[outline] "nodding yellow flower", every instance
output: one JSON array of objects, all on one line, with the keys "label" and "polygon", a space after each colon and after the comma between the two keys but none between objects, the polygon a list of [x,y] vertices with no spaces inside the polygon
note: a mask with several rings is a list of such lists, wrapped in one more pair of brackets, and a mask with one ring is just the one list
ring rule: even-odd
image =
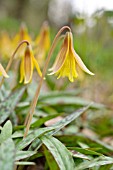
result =
[{"label": "nodding yellow flower", "polygon": [[[24,40],[27,40],[31,45],[32,43],[32,41],[30,36],[28,32],[28,30],[25,24],[23,22],[20,27],[20,30],[19,31],[15,36],[12,41],[14,50],[20,42]],[[15,58],[18,56],[22,57],[24,54],[24,52],[25,46],[21,46],[21,48],[17,53]]]},{"label": "nodding yellow flower", "polygon": [[1,33],[0,36],[0,55],[3,60],[6,59],[8,59],[10,56],[10,52],[11,54],[13,50],[12,49],[12,44],[11,39],[9,35],[9,34],[5,31]]},{"label": "nodding yellow flower", "polygon": [[67,32],[62,45],[59,53],[58,54],[54,64],[53,65],[51,69],[48,69],[52,72],[48,75],[56,74],[54,75],[58,75],[58,80],[61,77],[68,77],[71,82],[73,82],[75,78],[79,77],[78,76],[77,70],[77,66],[79,66],[82,70],[91,75],[95,75],[91,72],[90,72],[83,62],[79,56],[75,51],[73,45],[73,39],[72,34],[71,32]]},{"label": "nodding yellow flower", "polygon": [[41,65],[43,65],[43,62],[46,56],[46,54],[48,51],[50,47],[50,36],[49,27],[47,22],[44,22],[42,26],[41,30],[38,36],[35,41],[35,47],[36,45],[35,54],[36,58],[40,64]]},{"label": "nodding yellow flower", "polygon": [[32,49],[30,45],[27,45],[24,56],[23,55],[22,60],[20,66],[20,84],[24,79],[24,84],[26,84],[30,82],[31,82],[32,78],[33,70],[35,66],[37,70],[37,71],[41,78],[42,74],[41,71],[39,67],[38,63],[35,58],[33,54]]},{"label": "nodding yellow flower", "polygon": [[0,77],[2,75],[6,78],[8,78],[9,77],[1,64],[0,62]]},{"label": "nodding yellow flower", "polygon": [[14,43],[18,43],[15,45],[18,46],[16,45],[22,41],[22,40],[26,40],[30,42],[31,44],[31,38],[29,34],[28,35],[28,31],[26,26],[23,22],[20,27],[20,28],[19,32],[15,35],[14,40],[13,38]]}]

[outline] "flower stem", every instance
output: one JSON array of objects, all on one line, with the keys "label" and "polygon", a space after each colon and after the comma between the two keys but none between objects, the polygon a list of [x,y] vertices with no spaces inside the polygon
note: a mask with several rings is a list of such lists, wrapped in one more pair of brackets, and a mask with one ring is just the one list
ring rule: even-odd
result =
[{"label": "flower stem", "polygon": [[27,136],[30,126],[32,119],[35,109],[38,99],[42,85],[44,79],[48,66],[50,59],[55,48],[59,37],[62,32],[66,29],[69,29],[67,30],[71,31],[70,27],[66,26],[65,26],[61,28],[56,35],[54,39],[51,47],[46,60],[44,68],[42,74],[42,76],[39,83],[38,87],[37,87],[35,95],[31,103],[29,113],[27,115],[25,122],[26,127],[24,135],[24,138]]},{"label": "flower stem", "polygon": [[[22,44],[27,43],[25,44],[29,45],[29,42],[26,40],[22,40],[24,41],[21,41],[15,50],[10,59],[7,65],[5,70],[6,72],[6,74],[9,70],[13,61],[15,55]],[[2,77],[2,79],[0,83],[0,89],[2,85],[4,83],[4,79],[6,78]]]}]

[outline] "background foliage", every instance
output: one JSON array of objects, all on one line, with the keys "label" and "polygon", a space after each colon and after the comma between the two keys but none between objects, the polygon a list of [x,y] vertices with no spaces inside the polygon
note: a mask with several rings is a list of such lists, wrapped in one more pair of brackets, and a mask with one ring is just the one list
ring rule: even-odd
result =
[{"label": "background foliage", "polygon": [[[73,14],[72,6],[69,3],[65,4],[66,11],[69,11],[63,19],[62,16],[59,20],[50,17],[51,5],[55,9],[53,0],[45,0],[47,1],[33,0],[29,1],[25,0],[0,0],[0,31],[7,31],[11,38],[19,31],[20,23],[25,22],[27,26],[32,39],[38,34],[43,21],[48,20],[49,22],[52,41],[58,29],[62,26],[67,24],[71,27],[74,35],[74,45],[76,50],[90,70],[94,72],[95,76],[93,78],[83,73],[72,85],[67,79],[59,80],[54,77],[47,76],[42,89],[31,126],[31,129],[28,136],[23,140],[23,135],[25,126],[23,124],[35,91],[37,84],[37,78],[34,74],[34,79],[28,87],[14,83],[18,81],[19,74],[14,80],[12,78],[6,80],[4,85],[0,91],[0,128],[1,132],[0,137],[0,169],[4,170],[8,169],[11,170],[16,169],[20,170],[24,169],[31,170],[35,169],[39,170],[43,169],[48,170],[58,169],[65,170],[73,169],[78,170],[88,169],[95,170],[113,170],[113,129],[113,116],[112,112],[113,94],[112,86],[113,82],[112,76],[113,60],[113,11],[108,11],[100,10],[95,12],[92,16],[88,17],[75,11]],[[59,49],[58,46],[52,58],[54,60]],[[10,72],[11,77],[14,75],[13,66]],[[47,121],[53,118],[57,118],[52,123]],[[6,67],[6,61],[2,64]]]}]

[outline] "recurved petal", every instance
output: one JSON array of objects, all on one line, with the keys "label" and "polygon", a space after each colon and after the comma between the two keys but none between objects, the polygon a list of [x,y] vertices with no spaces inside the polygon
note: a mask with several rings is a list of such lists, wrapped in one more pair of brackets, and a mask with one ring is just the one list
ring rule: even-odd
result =
[{"label": "recurved petal", "polygon": [[37,61],[34,57],[33,55],[32,57],[34,65],[35,66],[37,71],[41,78],[42,74],[42,73],[40,69],[39,65]]},{"label": "recurved petal", "polygon": [[77,63],[82,70],[91,75],[93,75],[95,74],[91,72],[85,65],[77,53],[76,53],[74,49],[72,49],[73,54]]},{"label": "recurved petal", "polygon": [[0,65],[0,71],[5,78],[8,78],[9,77],[1,64]]}]

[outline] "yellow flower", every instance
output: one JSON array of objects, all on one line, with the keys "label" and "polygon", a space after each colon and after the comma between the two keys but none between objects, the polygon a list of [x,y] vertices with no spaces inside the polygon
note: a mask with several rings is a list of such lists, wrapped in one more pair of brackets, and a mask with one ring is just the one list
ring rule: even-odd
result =
[{"label": "yellow flower", "polygon": [[36,39],[35,42],[36,49],[35,50],[35,54],[36,58],[40,64],[41,65],[43,65],[43,62],[46,56],[46,54],[48,51],[50,47],[50,36],[49,27],[47,22],[44,22],[41,29],[40,33]]},{"label": "yellow flower", "polygon": [[13,50],[12,49],[12,43],[8,33],[5,31],[6,32],[2,32],[0,36],[0,55],[3,60],[6,59],[8,59],[10,56],[10,52],[11,54]]},{"label": "yellow flower", "polygon": [[9,77],[1,64],[0,62],[0,75],[2,75],[6,78],[8,78]]},{"label": "yellow flower", "polygon": [[[20,30],[19,31],[15,36],[12,41],[13,45],[13,49],[15,49],[21,41],[26,40],[31,44],[32,44],[32,41],[27,29],[26,25],[23,23],[22,24],[20,27]],[[24,55],[24,51],[25,47],[24,45],[22,46],[21,47],[19,51],[18,49],[18,51],[15,58],[17,58],[17,56],[18,56],[22,57]]]},{"label": "yellow flower", "polygon": [[15,36],[13,40],[14,41],[14,45],[15,43],[17,47],[18,44],[19,43],[23,40],[26,40],[30,42],[31,44],[31,38],[29,34],[28,35],[28,31],[26,26],[23,22],[21,26],[20,25],[20,30],[19,31]]},{"label": "yellow flower", "polygon": [[91,75],[95,75],[91,72],[90,72],[81,59],[75,51],[73,45],[73,39],[72,34],[71,32],[67,32],[60,50],[56,59],[55,62],[50,70],[51,71],[50,75],[54,74],[59,76],[58,77],[58,78],[63,77],[68,77],[71,82],[73,82],[76,77],[77,79],[78,75],[77,70],[77,66],[79,66],[82,70]]},{"label": "yellow flower", "polygon": [[34,57],[32,50],[30,45],[27,45],[24,56],[23,55],[22,60],[20,66],[20,84],[24,79],[24,84],[26,84],[30,82],[31,82],[33,72],[34,66],[35,66],[39,75],[42,76],[41,70],[40,69],[38,63]]}]

